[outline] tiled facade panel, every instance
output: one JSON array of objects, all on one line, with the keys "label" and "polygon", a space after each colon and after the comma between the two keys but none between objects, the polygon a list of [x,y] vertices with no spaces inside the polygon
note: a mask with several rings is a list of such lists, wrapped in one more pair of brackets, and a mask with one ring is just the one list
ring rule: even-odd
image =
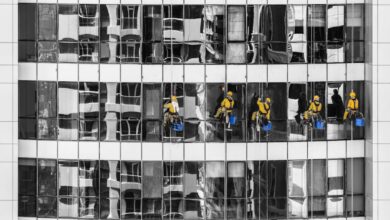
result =
[{"label": "tiled facade panel", "polygon": [[0,184],[0,215],[0,219],[6,219],[15,220],[19,217],[17,212],[18,208],[17,190],[18,180],[17,166],[18,162],[18,139],[17,135],[18,125],[18,118],[17,114],[18,104],[17,100],[18,94],[18,18],[18,10],[17,1],[9,0],[0,1],[0,24],[4,31],[0,38],[0,98],[2,99],[3,105],[0,111],[0,172],[4,178]]}]

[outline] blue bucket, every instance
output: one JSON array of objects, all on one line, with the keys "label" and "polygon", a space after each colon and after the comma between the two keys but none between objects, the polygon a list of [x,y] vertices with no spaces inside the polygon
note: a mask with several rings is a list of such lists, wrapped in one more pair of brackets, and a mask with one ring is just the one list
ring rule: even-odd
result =
[{"label": "blue bucket", "polygon": [[316,120],[318,121],[315,121],[315,128],[318,129],[324,129],[325,128],[325,124],[324,121],[320,120]]},{"label": "blue bucket", "polygon": [[183,131],[184,127],[183,123],[181,122],[177,123],[173,123],[173,127],[172,125],[174,131],[176,132],[180,132]]},{"label": "blue bucket", "polygon": [[230,115],[229,120],[230,125],[235,125],[236,123],[236,119],[237,119],[235,115]]},{"label": "blue bucket", "polygon": [[364,127],[365,123],[365,122],[364,118],[356,118],[355,123],[356,126],[359,127]]},{"label": "blue bucket", "polygon": [[271,131],[272,129],[272,124],[273,123],[269,122],[268,123],[262,126],[263,131]]}]

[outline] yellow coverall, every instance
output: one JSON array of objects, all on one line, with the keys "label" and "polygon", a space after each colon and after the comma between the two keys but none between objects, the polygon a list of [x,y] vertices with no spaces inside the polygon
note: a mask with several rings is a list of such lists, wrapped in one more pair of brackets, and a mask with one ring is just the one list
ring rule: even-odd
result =
[{"label": "yellow coverall", "polygon": [[321,111],[322,109],[322,105],[319,101],[317,105],[315,102],[311,102],[308,110],[304,112],[304,119],[307,120],[313,116],[317,116],[317,113],[318,115]]},{"label": "yellow coverall", "polygon": [[217,118],[219,118],[222,113],[231,113],[233,109],[234,105],[234,100],[230,97],[225,97],[221,103],[221,105],[218,109],[214,117]]},{"label": "yellow coverall", "polygon": [[257,114],[261,114],[259,115],[266,118],[269,122],[270,118],[270,113],[271,113],[269,104],[261,102],[261,100],[259,100],[258,99],[257,104],[259,110],[252,113],[251,120],[253,121],[257,120],[256,119]]},{"label": "yellow coverall", "polygon": [[178,117],[178,103],[173,101],[170,102],[163,105],[165,106],[162,106],[168,110],[168,111],[164,113],[164,126],[168,124],[168,122],[173,123],[173,120]]},{"label": "yellow coverall", "polygon": [[343,119],[346,120],[349,114],[350,114],[354,115],[359,109],[359,103],[358,99],[354,98],[356,99],[350,99],[348,100],[347,109],[345,110]]}]

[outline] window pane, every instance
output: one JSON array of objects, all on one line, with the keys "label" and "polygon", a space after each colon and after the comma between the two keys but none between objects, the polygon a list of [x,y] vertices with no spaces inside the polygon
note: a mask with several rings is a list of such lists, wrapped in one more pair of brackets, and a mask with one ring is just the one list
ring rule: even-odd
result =
[{"label": "window pane", "polygon": [[307,199],[305,198],[291,198],[289,199],[288,200],[288,214],[289,218],[307,218],[308,216],[308,208]]},{"label": "window pane", "polygon": [[142,200],[142,219],[161,219],[162,217],[162,200],[161,198],[157,199],[153,199],[145,198],[143,199]]},{"label": "window pane", "polygon": [[333,196],[339,195],[343,195],[344,193],[344,160],[328,160],[328,195]]},{"label": "window pane", "polygon": [[[100,41],[118,42],[119,38],[120,32],[118,28],[120,25],[120,12],[119,5],[111,4],[113,5],[107,4],[101,4],[100,7],[100,37]],[[114,55],[116,54],[115,52]]]},{"label": "window pane", "polygon": [[78,84],[73,82],[59,82],[58,85],[58,110],[59,118],[72,118],[77,119],[78,117]]},{"label": "window pane", "polygon": [[100,218],[103,219],[119,219],[120,215],[120,202],[119,198],[101,198],[100,201]]},{"label": "window pane", "polygon": [[161,6],[144,6],[143,9],[143,40],[146,41],[161,41],[162,37],[162,10]]},{"label": "window pane", "polygon": [[327,216],[330,217],[340,216],[344,216],[344,197],[329,197],[331,198],[327,198]]},{"label": "window pane", "polygon": [[34,159],[19,159],[18,162],[18,184],[18,191],[19,195],[29,195],[34,196],[36,195],[37,177],[37,173],[36,160]]},{"label": "window pane", "polygon": [[272,199],[268,199],[268,218],[273,219],[282,219],[287,217],[287,199],[285,198],[277,198]]},{"label": "window pane", "polygon": [[[306,197],[307,195],[307,190],[306,192],[307,186],[307,182],[306,177],[307,173],[306,168],[306,161],[289,161],[288,164],[289,175],[288,182],[288,193],[289,197]],[[293,206],[294,206],[295,202],[300,202],[298,201],[291,201]],[[299,201],[302,202],[304,201]]]},{"label": "window pane", "polygon": [[98,198],[93,197],[89,197],[83,198],[83,197],[79,199],[79,217],[82,218],[94,218],[94,219],[98,218],[99,214],[99,202]]},{"label": "window pane", "polygon": [[347,41],[365,40],[364,39],[364,16],[365,18],[364,11],[364,5],[362,4],[347,4],[346,14],[346,33]]},{"label": "window pane", "polygon": [[246,61],[246,44],[244,43],[228,43],[226,49],[226,63],[236,64],[241,63],[245,63]]},{"label": "window pane", "polygon": [[261,182],[260,169],[260,161],[248,161],[247,164],[247,170],[246,179],[247,183],[246,184],[247,188],[246,190],[247,194],[247,198],[260,198],[260,186]]},{"label": "window pane", "polygon": [[79,36],[81,41],[85,40],[88,41],[98,41],[99,35],[99,10],[98,5],[90,4],[80,4],[79,7],[79,14],[78,12],[79,18]]},{"label": "window pane", "polygon": [[344,103],[345,102],[346,84],[344,83],[328,83],[327,94],[327,140],[338,139],[345,139],[346,135],[345,124],[341,122],[343,122],[343,115],[345,110]]},{"label": "window pane", "polygon": [[245,209],[246,204],[246,200],[244,199],[227,199],[227,211],[226,209],[227,215],[227,219],[245,219],[246,207]]},{"label": "window pane", "polygon": [[180,199],[170,199],[168,200],[164,200],[163,203],[163,220],[179,219],[183,219],[184,210],[184,200]]},{"label": "window pane", "polygon": [[57,40],[57,5],[55,4],[38,4],[39,32],[39,40]]},{"label": "window pane", "polygon": [[[143,165],[143,197],[146,198],[161,198],[162,196],[162,182],[163,174],[162,163],[160,162],[144,162]],[[148,201],[147,203],[143,203],[145,208],[157,202],[158,201]],[[158,209],[161,209],[161,205],[160,203],[160,208]]]},{"label": "window pane", "polygon": [[[121,164],[121,197],[124,198],[141,198],[142,188],[142,179],[141,166],[141,162],[134,162],[122,161]],[[131,204],[135,203],[135,200],[132,200],[128,202],[132,203]]]},{"label": "window pane", "polygon": [[72,218],[78,217],[79,207],[79,203],[77,198],[59,198],[58,203],[58,217],[67,217]]},{"label": "window pane", "polygon": [[326,5],[309,5],[308,8],[308,41],[325,42],[326,40],[325,32],[326,20],[325,22],[326,14]]},{"label": "window pane", "polygon": [[[120,165],[119,161],[107,161],[101,160],[100,163],[100,197],[113,198],[119,198],[120,184],[119,186],[120,180]],[[113,201],[116,202],[118,201]]]},{"label": "window pane", "polygon": [[228,18],[227,22],[228,28],[228,41],[244,41],[245,39],[245,6],[228,6],[227,8]]},{"label": "window pane", "polygon": [[[54,160],[38,160],[38,193],[39,195],[52,196],[56,196],[57,194],[57,162]],[[51,199],[45,198],[44,198],[42,202],[44,202]]]},{"label": "window pane", "polygon": [[[36,197],[34,196],[20,196],[19,194],[18,201],[18,216],[21,217],[35,217],[37,216],[36,211]],[[19,183],[20,185],[20,182]]]},{"label": "window pane", "polygon": [[19,139],[36,139],[37,137],[37,120],[35,119],[19,119]]},{"label": "window pane", "polygon": [[125,43],[122,43],[121,45],[120,62],[125,63],[140,63],[141,61],[141,51],[140,44],[138,43],[129,42]]},{"label": "window pane", "polygon": [[99,196],[99,181],[98,183],[99,175],[99,165],[97,161],[79,161],[79,181],[78,179],[80,188],[79,195],[81,197],[95,197]]},{"label": "window pane", "polygon": [[270,118],[273,127],[270,135],[264,132],[262,141],[287,141],[287,120],[288,116],[287,111],[287,84],[283,83],[270,83],[264,87],[264,93],[262,93],[262,101],[264,102],[267,97],[271,98],[271,103],[270,107],[271,111]]},{"label": "window pane", "polygon": [[34,81],[19,81],[18,85],[19,102],[18,106],[19,112],[19,117],[37,118],[36,117],[36,113],[37,109],[36,102],[37,91],[36,86],[36,82]]},{"label": "window pane", "polygon": [[[227,165],[227,194],[227,198],[245,198],[245,183],[246,185],[245,163],[243,162],[229,162]],[[234,200],[232,200],[232,203],[234,203]]]},{"label": "window pane", "polygon": [[161,91],[161,85],[159,84],[153,84],[147,85],[149,84],[144,84],[143,87],[143,118],[146,119],[160,119],[161,117],[161,107],[162,103],[161,102],[162,98]]},{"label": "window pane", "polygon": [[103,120],[101,123],[101,140],[106,141],[112,141],[119,140],[120,128],[120,114],[121,110],[120,99],[120,83],[100,83],[100,113],[101,117],[99,117]]},{"label": "window pane", "polygon": [[78,36],[78,26],[79,22],[78,11],[78,6],[76,5],[71,5],[65,4],[67,5],[58,5],[58,15],[59,13],[58,23],[59,27],[58,28],[58,40],[63,41],[68,41],[73,42],[78,41],[79,37]]},{"label": "window pane", "polygon": [[326,198],[324,197],[309,197],[309,216],[312,217],[325,217],[326,215]]},{"label": "window pane", "polygon": [[183,163],[181,162],[165,162],[163,163],[164,169],[163,173],[164,171],[163,187],[164,191],[163,190],[164,195],[163,195],[165,199],[178,198],[182,198],[183,196]]},{"label": "window pane", "polygon": [[141,200],[139,199],[121,199],[121,218],[124,219],[140,219],[141,217]]},{"label": "window pane", "polygon": [[[203,199],[204,197],[205,172],[205,165],[201,162],[185,162],[184,166],[184,196],[185,198],[196,199]],[[189,201],[188,203],[190,203],[193,205],[197,204],[199,202],[193,202]],[[187,211],[189,210],[188,208]]]},{"label": "window pane", "polygon": [[311,196],[325,196],[326,188],[326,160],[309,160],[307,164],[307,170],[308,178],[307,176],[308,191],[308,195]]},{"label": "window pane", "polygon": [[[78,194],[78,163],[74,161],[59,161],[58,164],[58,176],[59,174],[58,181],[59,195],[62,196],[77,196]],[[64,200],[65,204],[66,202],[70,202],[76,204],[77,204],[77,202],[69,200]],[[61,207],[60,209],[60,214],[61,212]],[[77,209],[76,212],[77,214]]]},{"label": "window pane", "polygon": [[38,205],[38,217],[50,218],[51,217],[57,217],[57,197],[40,197],[37,199]]},{"label": "window pane", "polygon": [[224,206],[225,202],[224,199],[220,198],[222,199],[206,199],[205,203],[206,209],[206,219],[224,219],[224,213],[225,211]]},{"label": "window pane", "polygon": [[137,41],[141,40],[141,14],[140,7],[136,5],[121,5],[121,23],[120,21],[121,29],[121,40],[124,41]]},{"label": "window pane", "polygon": [[365,51],[364,42],[347,42],[345,48],[346,46],[346,61],[344,62],[351,63],[360,62],[364,62],[365,58]]},{"label": "window pane", "polygon": [[46,42],[42,41],[38,43],[38,62],[57,62],[58,52],[58,47],[56,42]]},{"label": "window pane", "polygon": [[364,159],[362,158],[354,158],[352,159],[347,159],[347,168],[346,172],[347,176],[346,183],[346,188],[347,186],[346,193],[349,195],[354,194],[358,194],[363,195],[365,191],[365,187],[364,174],[365,174]]},{"label": "window pane", "polygon": [[206,162],[206,197],[211,198],[224,198],[224,193],[225,185],[224,187],[225,179],[225,167],[224,162]]},{"label": "window pane", "polygon": [[184,212],[184,216],[183,214],[184,219],[200,220],[205,218],[205,212],[206,210],[205,205],[203,200],[191,200],[187,199],[186,201],[185,199]]},{"label": "window pane", "polygon": [[77,120],[59,119],[58,122],[58,140],[78,140],[78,122]]},{"label": "window pane", "polygon": [[346,206],[347,217],[353,216],[355,217],[360,216],[364,216],[365,212],[365,197],[363,196],[349,196],[347,197]]},{"label": "window pane", "polygon": [[60,42],[59,45],[59,56],[58,58],[59,62],[77,62],[78,60],[78,43],[66,42]]},{"label": "window pane", "polygon": [[[37,36],[36,29],[37,28],[36,19],[37,10],[36,8],[37,4],[19,4],[18,7],[18,13],[19,19],[18,17],[19,23],[19,29],[18,34],[19,40],[32,40],[32,41],[36,40]],[[19,45],[20,49],[21,45]]]},{"label": "window pane", "polygon": [[19,41],[18,46],[18,54],[19,62],[36,62],[37,60],[37,49],[36,42],[32,41]]},{"label": "window pane", "polygon": [[[287,161],[268,161],[268,196],[271,197],[286,197],[287,195]],[[278,203],[280,202],[275,202]]]},{"label": "window pane", "polygon": [[289,130],[289,141],[294,141],[307,140],[307,133],[302,124],[304,117],[304,112],[308,109],[308,104],[306,96],[306,88],[307,88],[305,83],[296,83],[288,85],[288,108]]}]

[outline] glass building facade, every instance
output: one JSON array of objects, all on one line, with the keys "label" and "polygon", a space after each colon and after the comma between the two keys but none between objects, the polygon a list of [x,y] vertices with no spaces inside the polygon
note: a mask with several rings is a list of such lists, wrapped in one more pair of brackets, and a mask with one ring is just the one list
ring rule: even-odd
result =
[{"label": "glass building facade", "polygon": [[[366,169],[367,127],[358,126],[354,120],[342,120],[348,105],[350,91],[354,91],[359,102],[359,110],[369,123],[370,116],[368,74],[366,70],[366,6],[362,1],[257,1],[174,2],[91,1],[66,2],[59,0],[55,2],[18,3],[18,58],[19,66],[18,91],[18,137],[19,143],[18,174],[18,215],[20,219],[201,219],[364,219],[367,214]],[[177,131],[164,125],[164,106],[173,96],[177,97],[179,110],[178,117],[183,123],[183,131]],[[260,130],[252,119],[253,113],[258,111],[257,100],[271,99],[270,110],[271,131]],[[235,123],[231,125],[213,117],[228,91],[233,92]],[[318,114],[325,126],[319,130],[303,123],[301,119],[316,95],[323,107]]]}]

